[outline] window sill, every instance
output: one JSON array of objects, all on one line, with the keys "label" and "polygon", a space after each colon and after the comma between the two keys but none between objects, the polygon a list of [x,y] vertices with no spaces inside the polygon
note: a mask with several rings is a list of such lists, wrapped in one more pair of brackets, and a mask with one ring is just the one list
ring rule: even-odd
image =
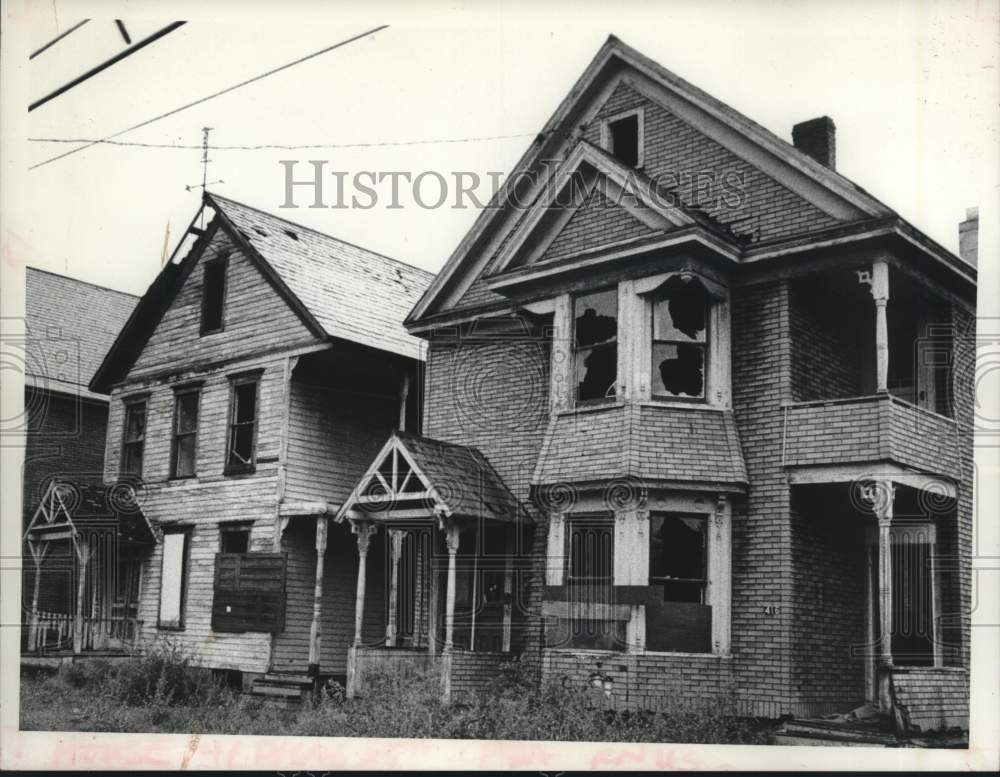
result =
[{"label": "window sill", "polygon": [[173,475],[167,478],[167,482],[174,482],[197,481],[197,474],[193,474],[191,475]]},{"label": "window sill", "polygon": [[185,631],[185,625],[173,626],[169,625],[157,624],[157,629],[161,631],[165,631],[180,632]]},{"label": "window sill", "polygon": [[228,469],[224,470],[223,475],[226,477],[236,478],[250,476],[256,474],[256,466],[236,469]]},{"label": "window sill", "polygon": [[199,336],[203,337],[222,333],[226,330],[223,328],[216,328],[218,329],[205,330],[201,331]]},{"label": "window sill", "polygon": [[662,657],[684,659],[709,659],[732,660],[732,653],[714,653],[710,652],[698,653],[667,651],[635,650],[610,650],[578,648],[568,648],[544,647],[543,651],[552,653],[596,656],[619,657]]}]

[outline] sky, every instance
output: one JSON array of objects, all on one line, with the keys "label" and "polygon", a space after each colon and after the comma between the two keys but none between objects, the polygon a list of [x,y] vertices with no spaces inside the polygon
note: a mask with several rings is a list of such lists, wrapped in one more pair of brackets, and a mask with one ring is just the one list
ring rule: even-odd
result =
[{"label": "sky", "polygon": [[[383,195],[375,208],[312,209],[307,194],[296,194],[297,209],[283,209],[285,160],[294,160],[296,175],[309,174],[308,160],[324,160],[326,171],[377,171],[500,174],[510,170],[610,33],[788,140],[794,123],[826,114],[837,124],[837,168],[950,250],[957,250],[957,226],[967,208],[996,199],[998,169],[998,22],[996,2],[791,2],[555,3],[542,6],[505,2],[392,5],[373,2],[348,6],[301,2],[270,6],[261,2],[195,4],[105,3],[57,0],[29,5],[26,50],[34,50],[86,16],[92,21],[17,69],[26,80],[26,103],[117,52],[124,45],[113,19],[121,17],[134,41],[178,17],[188,24],[30,113],[15,128],[26,138],[101,138],[383,24],[389,28],[120,137],[119,141],[194,146],[188,149],[98,145],[26,172],[4,209],[16,217],[6,236],[24,263],[140,295],[159,271],[165,241],[172,249],[198,208],[202,175],[200,142],[207,125],[213,146],[375,144],[362,147],[285,150],[212,149],[208,172],[209,189],[436,273],[477,216],[475,208],[420,207],[405,187],[397,208]],[[70,144],[30,141],[17,146],[16,163],[22,170],[74,147]]]}]

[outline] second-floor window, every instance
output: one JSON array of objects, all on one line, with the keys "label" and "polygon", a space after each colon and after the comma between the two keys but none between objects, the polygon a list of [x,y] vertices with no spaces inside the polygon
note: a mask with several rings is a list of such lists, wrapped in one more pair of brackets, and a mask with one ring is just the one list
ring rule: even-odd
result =
[{"label": "second-floor window", "polygon": [[652,351],[650,384],[653,397],[703,399],[705,395],[705,372],[707,356],[707,325],[708,297],[701,284],[678,277],[668,281],[653,300]]},{"label": "second-floor window", "polygon": [[196,476],[197,438],[200,392],[196,387],[178,390],[175,396],[175,403],[173,427],[172,454],[171,476],[177,479]]},{"label": "second-floor window", "polygon": [[208,334],[220,331],[224,328],[224,313],[226,286],[227,257],[223,256],[204,263],[203,271],[202,303],[201,310],[201,334]]},{"label": "second-floor window", "polygon": [[139,400],[125,401],[124,435],[121,462],[121,470],[123,474],[142,475],[144,447],[146,427],[146,400]]},{"label": "second-floor window", "polygon": [[618,353],[617,348],[618,308],[618,297],[616,288],[580,296],[574,300],[574,342],[576,399],[581,402],[613,399],[616,395]]},{"label": "second-floor window", "polygon": [[233,473],[254,471],[256,456],[256,447],[258,396],[259,376],[236,377],[232,381],[229,430],[226,463],[226,473]]}]

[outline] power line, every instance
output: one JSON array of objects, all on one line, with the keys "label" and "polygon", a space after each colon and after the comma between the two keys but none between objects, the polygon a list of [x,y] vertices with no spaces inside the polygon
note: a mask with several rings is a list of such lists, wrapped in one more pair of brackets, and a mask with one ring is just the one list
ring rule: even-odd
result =
[{"label": "power line", "polygon": [[[328,52],[351,43],[366,36],[374,34],[388,27],[388,25],[382,25],[342,41],[283,65],[169,111],[108,136],[98,142],[105,142],[200,104],[270,76]],[[97,141],[88,143],[29,167],[30,171],[83,150],[97,144]]]},{"label": "power line", "polygon": [[90,18],[85,18],[47,43],[42,46],[31,54],[30,53],[29,60],[33,59],[40,54],[87,23]]},{"label": "power line", "polygon": [[[241,145],[220,145],[212,146],[212,150],[237,150],[241,151],[270,150],[342,149],[347,148],[384,147],[478,142],[534,137],[538,132],[501,135],[470,137],[367,142],[303,144],[298,145],[269,143]],[[52,143],[84,143],[92,145],[98,144],[125,147],[186,150],[201,149],[202,145],[194,144],[150,143],[80,138],[28,138],[29,142]]]}]

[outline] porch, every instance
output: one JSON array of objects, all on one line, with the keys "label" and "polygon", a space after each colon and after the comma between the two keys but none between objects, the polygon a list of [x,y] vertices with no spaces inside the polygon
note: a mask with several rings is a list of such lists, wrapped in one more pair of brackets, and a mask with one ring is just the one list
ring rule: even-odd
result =
[{"label": "porch", "polygon": [[885,470],[882,477],[859,467],[852,479],[832,482],[793,482],[791,510],[795,603],[793,614],[792,674],[797,692],[793,713],[811,719],[865,709],[884,720],[901,735],[935,728],[967,725],[968,676],[961,664],[961,634],[959,626],[959,570],[952,561],[957,540],[955,483],[941,479]]},{"label": "porch", "polygon": [[[334,520],[348,523],[357,539],[358,557],[354,638],[348,653],[346,692],[350,698],[364,689],[365,674],[373,668],[400,662],[435,668],[440,672],[444,700],[482,684],[495,674],[497,666],[520,652],[525,632],[527,576],[520,567],[528,555],[530,517],[522,504],[513,496],[482,454],[471,448],[437,441],[397,431],[382,449]],[[369,596],[368,557],[376,537],[384,555],[385,580],[381,602]],[[374,640],[364,639],[365,610],[373,605],[384,613],[384,632]]]},{"label": "porch", "polygon": [[23,537],[31,567],[30,606],[25,602],[21,654],[40,657],[62,657],[89,654],[124,655],[135,649],[143,623],[137,618],[142,558],[156,541],[155,533],[136,503],[134,491],[128,484],[103,485],[55,482],[50,483]]}]

